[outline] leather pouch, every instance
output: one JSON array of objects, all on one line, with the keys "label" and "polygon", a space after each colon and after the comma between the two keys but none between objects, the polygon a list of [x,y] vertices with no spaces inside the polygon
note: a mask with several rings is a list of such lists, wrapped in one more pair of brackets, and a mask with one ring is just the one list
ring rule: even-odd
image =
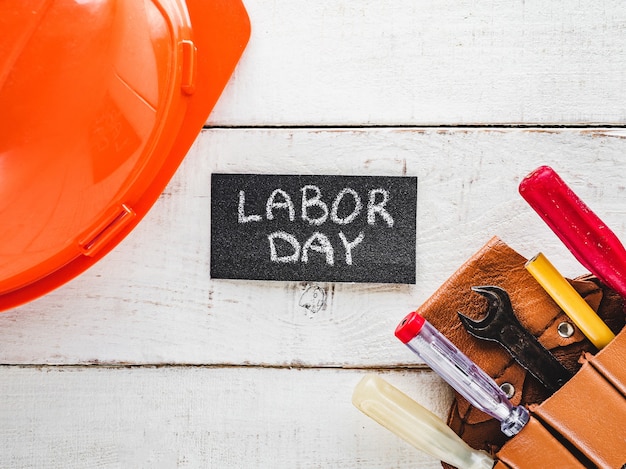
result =
[{"label": "leather pouch", "polygon": [[582,469],[586,467],[564,447],[535,417],[531,416],[530,420],[523,429],[498,452],[498,463],[500,468],[520,469],[531,468],[572,469]]},{"label": "leather pouch", "polygon": [[[566,438],[543,420],[549,416],[555,421],[559,421],[559,409],[564,403],[556,399],[543,410],[537,407],[551,396],[540,383],[513,359],[499,344],[475,338],[466,331],[460,321],[457,312],[461,312],[474,319],[481,319],[487,311],[487,300],[470,290],[472,286],[495,285],[505,289],[508,293],[517,318],[564,366],[574,373],[582,368],[590,368],[599,375],[598,369],[606,370],[602,382],[625,381],[620,358],[612,358],[613,354],[601,352],[597,357],[591,356],[597,351],[578,329],[569,337],[563,337],[558,333],[559,324],[572,322],[525,269],[526,259],[495,236],[454,273],[417,311],[429,321],[500,385],[507,383],[514,391],[510,400],[515,405],[526,405],[539,412],[531,421],[502,451],[500,464],[510,468],[535,467],[577,467],[573,465],[528,465],[528,453],[519,449],[533,445],[533,452],[569,455],[559,460],[581,459],[576,445],[577,436]],[[456,394],[448,419],[449,426],[474,448],[486,450],[495,455],[506,442],[506,437],[501,433],[499,422],[471,406],[462,396]],[[621,298],[590,275],[569,281],[615,333],[625,325]],[[576,399],[568,402],[569,411],[581,409]],[[584,355],[588,358],[584,366],[579,359]]]},{"label": "leather pouch", "polygon": [[623,357],[626,352],[626,330],[620,334],[595,357],[587,355],[579,372],[559,390],[539,406],[531,407],[533,414],[580,453],[580,459],[601,468],[620,468],[626,465],[626,399],[623,392],[626,383],[623,379],[624,362],[617,368],[612,366],[617,355]]}]

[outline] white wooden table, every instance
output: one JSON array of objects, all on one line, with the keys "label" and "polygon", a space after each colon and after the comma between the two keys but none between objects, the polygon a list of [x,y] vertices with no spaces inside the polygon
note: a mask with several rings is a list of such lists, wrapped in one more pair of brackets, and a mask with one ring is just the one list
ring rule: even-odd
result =
[{"label": "white wooden table", "polygon": [[[624,2],[412,0],[244,0],[252,23],[252,36],[239,66],[203,131],[159,201],[135,231],[104,260],[79,278],[39,300],[0,315],[0,467],[126,468],[229,467],[264,468],[438,468],[440,463],[413,449],[356,410],[351,403],[352,389],[366,372],[376,372],[443,418],[450,402],[451,391],[392,336],[396,324],[410,309],[420,305],[463,261],[496,234],[528,258],[543,250],[567,277],[585,272],[516,192],[520,179],[541,164],[551,164],[622,239],[626,239],[626,10]],[[212,172],[291,173],[418,176],[416,285],[320,284],[328,296],[325,308],[315,313],[298,305],[306,283],[211,280],[209,276],[210,184]]]}]

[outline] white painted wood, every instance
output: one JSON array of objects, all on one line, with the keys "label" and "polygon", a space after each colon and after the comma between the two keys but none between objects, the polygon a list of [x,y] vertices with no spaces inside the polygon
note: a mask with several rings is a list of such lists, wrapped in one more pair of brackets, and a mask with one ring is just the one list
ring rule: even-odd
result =
[{"label": "white painted wood", "polygon": [[[432,469],[440,467],[437,461],[410,446],[357,410],[351,403],[352,391],[365,372],[343,370],[286,370],[255,368],[129,368],[72,367],[34,368],[0,367],[0,467],[21,468],[57,467],[68,468],[260,468],[275,469],[359,467],[375,469],[385,467]],[[381,374],[383,378],[444,419],[451,396],[446,386],[430,372],[394,372]]]},{"label": "white painted wood", "polygon": [[[352,390],[368,366],[390,369],[383,376],[443,417],[451,401],[450,389],[431,373],[403,368],[420,364],[393,336],[393,328],[406,312],[420,304],[467,258],[495,233],[527,257],[542,249],[566,276],[585,272],[517,194],[519,179],[540,164],[551,164],[622,239],[626,239],[624,194],[625,152],[626,5],[616,0],[588,3],[566,1],[374,0],[244,0],[252,22],[252,38],[233,77],[206,123],[218,129],[204,131],[155,207],[128,239],[89,272],[45,297],[0,316],[0,467],[227,468],[439,468],[439,463],[417,452],[354,409],[349,401]],[[314,314],[298,305],[305,283],[222,281],[209,279],[210,174],[217,171],[230,172],[418,175],[417,285],[321,284],[329,296],[325,309]],[[457,126],[503,124],[576,126],[593,123],[619,125],[614,129],[505,130]],[[406,127],[341,129],[359,125]]]},{"label": "white painted wood", "polygon": [[[528,258],[542,250],[565,275],[575,276],[586,272],[516,192],[520,179],[540,164],[550,164],[622,239],[626,239],[625,193],[626,141],[622,130],[556,130],[408,129],[318,130],[217,129],[204,131],[160,200],[129,238],[89,272],[48,296],[0,316],[0,364],[95,364],[99,363],[306,366],[387,367],[414,365],[416,359],[392,334],[402,317],[429,297],[448,276],[493,235],[498,235]],[[209,276],[210,174],[217,171],[228,172],[418,175],[417,285],[322,284],[328,294],[327,307],[315,314],[298,305],[305,283],[211,280]]]},{"label": "white painted wood", "polygon": [[294,0],[244,0],[252,25],[251,39],[233,78],[209,120],[211,125],[304,125],[357,125],[361,124],[410,125],[528,123],[624,123],[626,52],[626,4],[618,0],[587,2],[529,0],[499,1],[449,0],[346,0],[324,1]]}]

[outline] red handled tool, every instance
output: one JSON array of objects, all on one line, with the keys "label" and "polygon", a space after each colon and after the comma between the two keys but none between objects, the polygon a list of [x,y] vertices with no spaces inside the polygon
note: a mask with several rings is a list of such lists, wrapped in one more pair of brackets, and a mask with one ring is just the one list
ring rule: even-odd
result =
[{"label": "red handled tool", "polygon": [[619,293],[622,297],[626,298],[626,250],[618,238],[600,218],[591,211],[588,207],[566,184],[553,169],[547,166],[541,166],[524,178],[519,186],[519,191],[522,196],[548,225],[574,255],[578,261],[601,281]]}]

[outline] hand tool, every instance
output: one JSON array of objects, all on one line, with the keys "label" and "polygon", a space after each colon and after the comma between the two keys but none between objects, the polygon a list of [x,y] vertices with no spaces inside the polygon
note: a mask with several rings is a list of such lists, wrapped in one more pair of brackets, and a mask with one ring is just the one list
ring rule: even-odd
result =
[{"label": "hand tool", "polygon": [[395,336],[404,343],[449,384],[475,407],[500,421],[501,425],[501,431],[508,436],[512,436],[518,433],[529,420],[529,412],[522,406],[513,406],[504,393],[489,375],[484,372],[433,326],[415,311],[405,317],[397,327],[395,331]]},{"label": "hand tool", "polygon": [[459,318],[468,332],[477,338],[497,342],[505,348],[515,360],[531,374],[552,393],[557,390],[573,376],[529,331],[524,328],[515,315],[509,296],[505,290],[496,286],[474,286],[471,290],[485,297],[488,301],[487,315],[477,321],[459,312]]},{"label": "hand tool", "polygon": [[548,225],[584,267],[626,299],[626,250],[618,238],[609,228],[566,184],[553,169],[547,166],[541,166],[523,179],[519,186],[520,194]]},{"label": "hand tool", "polygon": [[524,265],[531,274],[591,342],[600,350],[614,339],[614,334],[596,313],[541,252]]},{"label": "hand tool", "polygon": [[476,450],[467,445],[460,437],[437,416],[406,395],[386,381],[374,374],[367,374],[358,384],[353,393],[352,402],[359,410],[413,446],[418,449],[446,463],[461,469],[491,469],[495,461],[485,452]]}]

